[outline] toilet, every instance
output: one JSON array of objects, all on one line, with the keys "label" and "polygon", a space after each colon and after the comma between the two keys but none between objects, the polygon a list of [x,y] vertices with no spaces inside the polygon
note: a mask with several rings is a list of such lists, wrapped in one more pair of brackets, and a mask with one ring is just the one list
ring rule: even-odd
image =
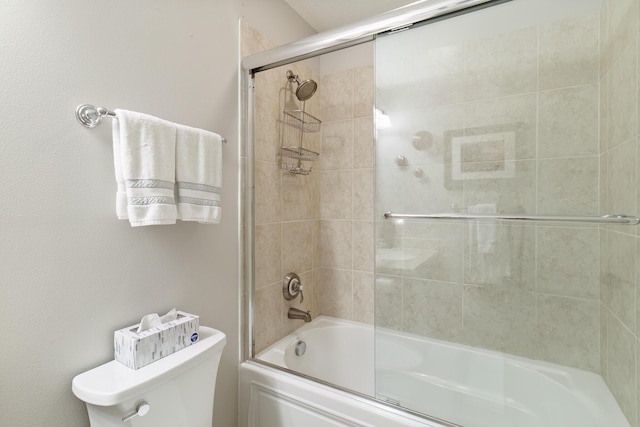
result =
[{"label": "toilet", "polygon": [[137,370],[133,370],[114,360],[76,376],[72,382],[72,392],[80,399],[86,403],[91,427],[211,427],[212,423],[214,396],[218,366],[226,339],[225,334],[212,328],[200,326],[199,331],[200,338],[198,342]]}]

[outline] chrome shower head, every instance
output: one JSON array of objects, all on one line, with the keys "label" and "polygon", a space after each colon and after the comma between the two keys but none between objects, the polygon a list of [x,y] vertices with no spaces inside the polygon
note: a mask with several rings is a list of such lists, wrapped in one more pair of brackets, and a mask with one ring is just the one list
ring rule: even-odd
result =
[{"label": "chrome shower head", "polygon": [[287,78],[289,82],[296,82],[298,86],[295,92],[296,96],[299,101],[305,101],[311,98],[315,93],[317,89],[317,84],[314,80],[310,79],[302,81],[299,79],[298,75],[294,74],[291,70],[288,70],[286,74]]}]

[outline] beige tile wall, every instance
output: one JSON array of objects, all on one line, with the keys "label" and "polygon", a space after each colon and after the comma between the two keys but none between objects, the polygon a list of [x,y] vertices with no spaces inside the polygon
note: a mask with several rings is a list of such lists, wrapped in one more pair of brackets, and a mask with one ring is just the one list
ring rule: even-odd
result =
[{"label": "beige tile wall", "polygon": [[322,119],[320,169],[320,256],[318,268],[313,271],[317,280],[314,288],[317,313],[369,323],[373,323],[374,308],[373,303],[373,149],[373,66],[366,66],[323,75],[320,82],[321,92],[321,106],[319,114]]},{"label": "beige tile wall", "polygon": [[[601,38],[600,49],[600,213],[621,212],[637,215],[639,210],[638,159],[638,101],[639,57],[638,26],[640,9],[636,0],[605,0],[601,10],[600,29]],[[630,423],[634,427],[640,424],[638,414],[640,397],[638,375],[640,371],[640,332],[638,327],[640,264],[640,235],[637,227],[633,228],[617,226],[600,228],[600,327],[601,331],[600,348],[600,361],[601,373]]]},{"label": "beige tile wall", "polygon": [[[318,224],[320,212],[319,193],[319,170],[307,176],[287,174],[279,168],[279,150],[283,131],[282,118],[287,85],[286,70],[291,69],[304,78],[320,79],[308,65],[296,64],[288,67],[281,67],[257,74],[255,82],[255,135],[254,156],[255,208],[255,317],[254,326],[255,352],[259,352],[302,324],[302,320],[291,320],[287,318],[287,311],[291,306],[314,312],[314,271],[318,259],[316,242],[320,237]],[[242,53],[245,56],[274,46],[257,31],[244,22],[242,29]],[[282,280],[288,272],[297,272],[303,284],[304,302],[284,300],[282,292]],[[303,146],[318,151],[320,134],[305,134]],[[306,105],[307,111],[316,116],[319,105],[319,92]]]},{"label": "beige tile wall", "polygon": [[[255,313],[255,349],[259,352],[300,325],[302,321],[288,320],[285,313],[291,305],[311,311],[313,316],[326,315],[373,323],[374,308],[373,297],[373,146],[373,67],[362,67],[319,77],[308,67],[292,66],[296,73],[317,79],[319,90],[307,104],[307,110],[322,120],[321,133],[305,135],[305,146],[321,153],[309,176],[292,175],[278,169],[278,151],[282,129],[279,116],[283,102],[282,90],[274,90],[278,85],[283,86],[286,67],[258,74],[256,81],[255,201],[256,205],[255,220],[255,280],[256,284]],[[282,296],[282,277],[293,270],[303,278],[305,300],[302,306],[296,302],[287,303]],[[249,39],[262,39],[254,29],[247,28]]]},{"label": "beige tile wall", "polygon": [[[280,125],[278,98],[282,94],[271,87],[280,84],[278,77],[287,67],[259,74],[256,83],[256,122],[255,173],[256,267],[255,346],[257,353],[302,324],[286,318],[286,309],[300,304],[287,303],[282,299],[281,277],[290,271],[304,272],[305,302],[302,308],[312,311],[313,316],[326,315],[373,323],[374,308],[373,297],[373,117],[373,69],[370,65],[314,79],[319,82],[318,92],[306,106],[323,121],[321,134],[304,136],[311,148],[321,152],[320,160],[309,176],[293,176],[277,169]],[[248,29],[250,37],[261,39],[256,30]],[[309,75],[310,69],[295,72]]]}]

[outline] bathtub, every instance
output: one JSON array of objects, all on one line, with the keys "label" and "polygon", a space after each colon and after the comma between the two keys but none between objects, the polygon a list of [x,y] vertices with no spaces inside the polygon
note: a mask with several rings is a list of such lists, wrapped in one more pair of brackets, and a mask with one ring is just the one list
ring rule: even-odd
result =
[{"label": "bathtub", "polygon": [[[630,427],[601,377],[593,373],[553,364],[387,330],[378,329],[374,347],[374,327],[354,322],[321,316],[287,336],[259,354],[256,361],[243,363],[240,368],[241,427],[282,427],[367,426],[404,427],[457,425],[480,427]],[[303,341],[307,349],[303,355],[297,356],[294,350]],[[397,408],[407,408],[434,418],[427,419]],[[308,378],[322,379],[318,383]],[[322,382],[334,384],[337,388]]]}]

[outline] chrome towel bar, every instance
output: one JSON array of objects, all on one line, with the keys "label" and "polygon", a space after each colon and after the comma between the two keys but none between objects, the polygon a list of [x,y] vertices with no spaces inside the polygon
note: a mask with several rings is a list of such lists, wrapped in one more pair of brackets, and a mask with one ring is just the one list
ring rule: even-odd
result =
[{"label": "chrome towel bar", "polygon": [[387,212],[383,215],[385,219],[425,219],[448,220],[488,220],[511,221],[527,221],[550,222],[575,222],[586,223],[609,224],[638,225],[640,221],[638,217],[626,215],[582,216],[558,216],[514,215],[504,215],[500,214],[496,215],[489,215],[481,214],[477,215],[452,213],[422,214],[410,214]]},{"label": "chrome towel bar", "polygon": [[[110,117],[115,118],[116,116],[115,112],[113,112],[103,107],[96,107],[90,104],[83,104],[78,106],[76,110],[75,115],[78,121],[84,126],[88,128],[93,128],[100,124],[104,117]],[[227,139],[223,137],[221,142],[226,145]]]}]

